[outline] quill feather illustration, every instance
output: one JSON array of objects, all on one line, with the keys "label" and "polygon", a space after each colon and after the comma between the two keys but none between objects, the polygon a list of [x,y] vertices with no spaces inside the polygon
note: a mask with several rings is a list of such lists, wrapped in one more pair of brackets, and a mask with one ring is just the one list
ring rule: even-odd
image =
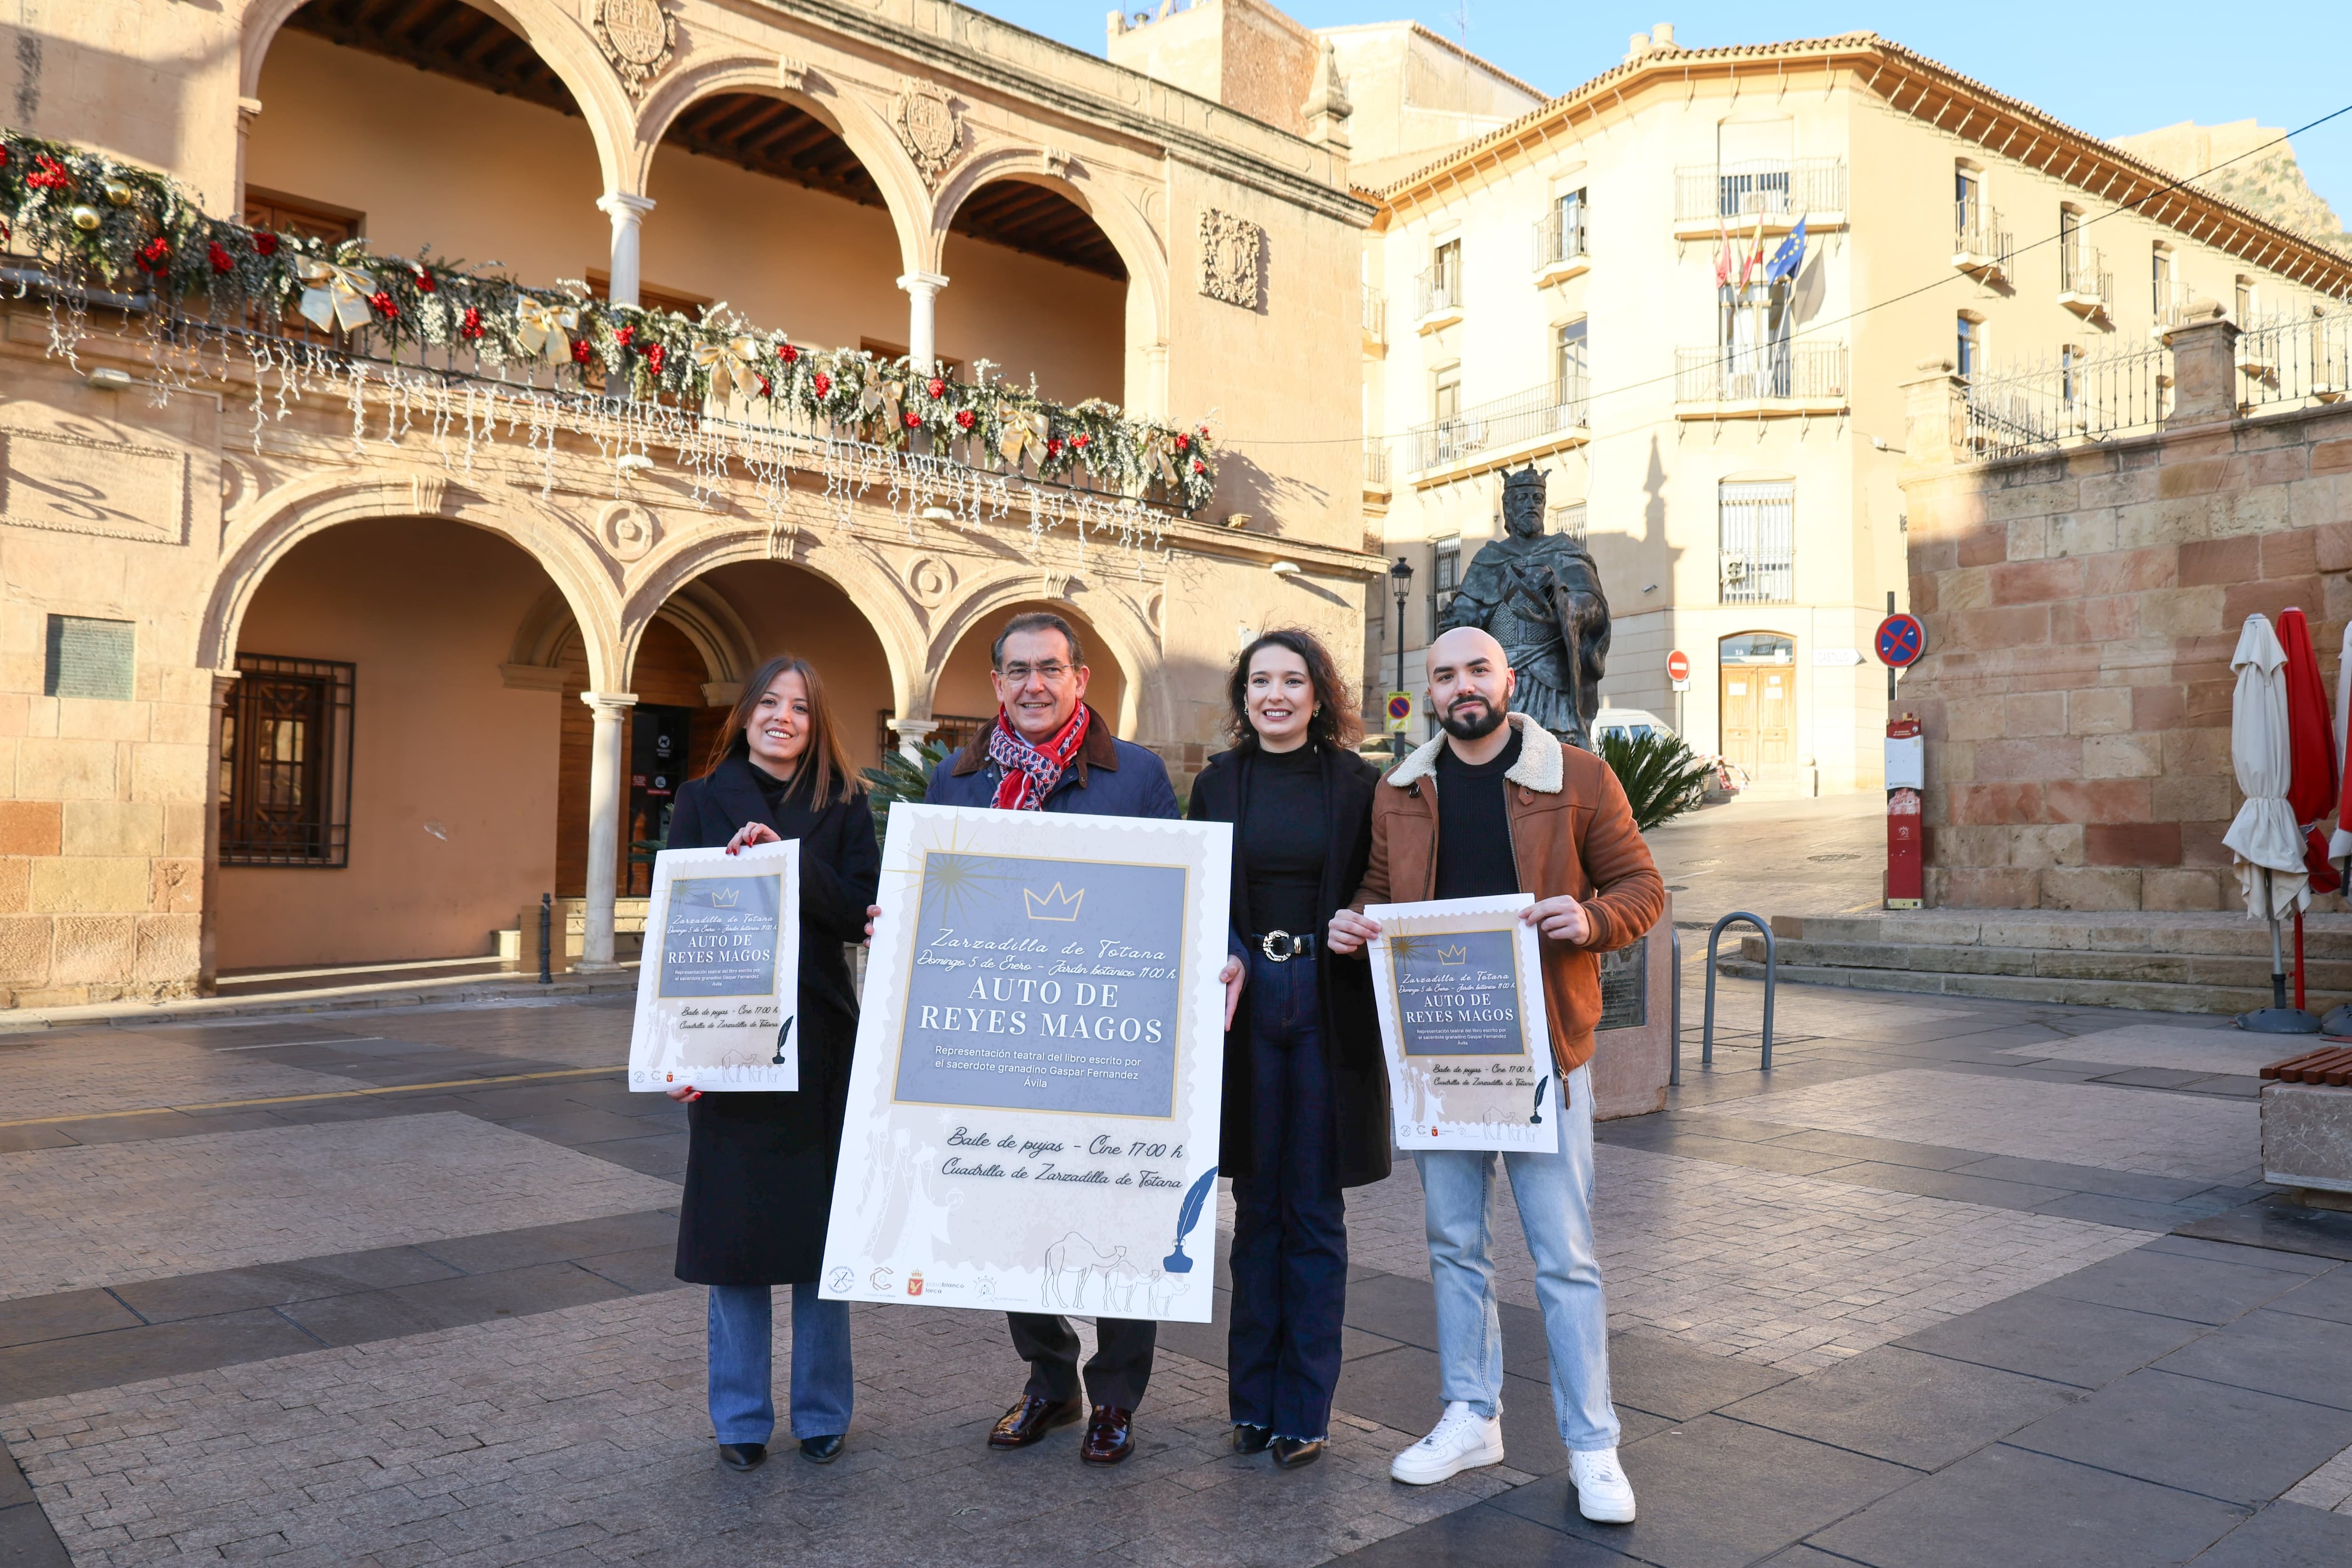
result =
[{"label": "quill feather illustration", "polygon": [[1163,1261],[1163,1267],[1171,1273],[1190,1273],[1195,1262],[1183,1252],[1184,1238],[1198,1223],[1206,1202],[1213,1188],[1218,1167],[1212,1165],[1194,1183],[1187,1192],[1181,1205],[1176,1226],[1175,1251]]},{"label": "quill feather illustration", "polygon": [[1533,1110],[1530,1119],[1530,1125],[1538,1125],[1542,1123],[1541,1109],[1549,1080],[1547,1075],[1539,1083],[1535,1092]]},{"label": "quill feather illustration", "polygon": [[784,1049],[797,1017],[787,1019],[780,1029],[774,1055],[770,1065],[774,1066],[785,1066]]}]

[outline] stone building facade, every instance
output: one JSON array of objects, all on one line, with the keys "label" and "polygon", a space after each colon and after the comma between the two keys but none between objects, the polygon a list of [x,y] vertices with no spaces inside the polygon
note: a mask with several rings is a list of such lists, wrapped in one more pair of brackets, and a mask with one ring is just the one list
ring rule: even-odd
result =
[{"label": "stone building facade", "polygon": [[[711,406],[614,424],[576,409],[476,442],[424,413],[396,375],[266,374],[241,353],[159,373],[141,312],[93,303],[72,356],[53,352],[52,291],[19,256],[0,328],[0,997],[18,1006],[191,994],[227,972],[481,954],[544,891],[584,904],[584,963],[613,962],[616,912],[646,877],[628,851],[653,826],[644,756],[654,740],[699,752],[758,660],[792,650],[818,665],[859,764],[924,735],[958,739],[985,714],[988,630],[1016,607],[1054,607],[1087,635],[1098,708],[1186,774],[1216,745],[1223,672],[1237,646],[1263,626],[1307,624],[1359,660],[1365,585],[1383,563],[1364,551],[1354,446],[1300,442],[1357,426],[1359,363],[1353,318],[1367,206],[1349,194],[1343,117],[1286,131],[940,0],[887,0],[852,11],[807,0],[431,0],[425,5],[127,0],[3,24],[19,74],[10,126],[175,177],[206,210],[268,229],[353,237],[380,258],[432,251],[633,303],[730,308],[811,344],[867,349],[970,378],[979,362],[1067,405],[1091,398],[1217,433],[1216,495],[1187,515],[1160,503],[812,437],[759,473],[693,455]],[[270,768],[277,805],[312,813],[326,852],[271,860],[223,843]]]},{"label": "stone building facade", "polygon": [[[1987,458],[2017,421],[2001,390],[1965,384],[1940,360],[1911,383],[1905,479],[1913,606],[1928,629],[1928,652],[1901,686],[1899,706],[1918,715],[1927,743],[1928,903],[1946,906],[2102,910],[2198,910],[2240,907],[2224,834],[2240,803],[2230,756],[2233,649],[2246,616],[2304,609],[2331,690],[2352,602],[2352,405],[2342,402],[2352,319],[2337,312],[2242,333],[2217,301],[2192,302],[2180,325],[2123,366],[2170,400],[2160,419],[2094,439],[2077,436]],[[2068,406],[2074,425],[2095,425],[2100,404],[2086,381]]]}]

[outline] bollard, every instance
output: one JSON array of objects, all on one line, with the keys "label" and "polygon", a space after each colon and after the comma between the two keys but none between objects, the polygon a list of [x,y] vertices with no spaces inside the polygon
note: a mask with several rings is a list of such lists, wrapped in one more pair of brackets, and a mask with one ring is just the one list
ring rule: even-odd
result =
[{"label": "bollard", "polygon": [[543,892],[540,916],[540,962],[539,984],[551,984],[551,893]]},{"label": "bollard", "polygon": [[1669,927],[1672,977],[1672,990],[1670,1005],[1670,1025],[1672,1038],[1669,1087],[1680,1086],[1681,1079],[1680,1013],[1682,965],[1682,944],[1678,931]]},{"label": "bollard", "polygon": [[1746,911],[1734,911],[1717,920],[1710,931],[1706,959],[1706,997],[1703,1025],[1702,1067],[1711,1068],[1715,1012],[1717,942],[1724,929],[1732,922],[1744,921],[1755,926],[1762,935],[1766,945],[1765,993],[1762,1025],[1761,1067],[1764,1071],[1771,1068],[1772,1030],[1776,980],[1776,948],[1774,935],[1761,918]]}]

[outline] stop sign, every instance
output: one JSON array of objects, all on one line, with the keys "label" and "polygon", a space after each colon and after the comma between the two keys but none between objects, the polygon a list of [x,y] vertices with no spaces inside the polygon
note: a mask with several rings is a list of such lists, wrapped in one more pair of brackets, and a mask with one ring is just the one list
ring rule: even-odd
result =
[{"label": "stop sign", "polygon": [[1685,653],[1678,649],[1670,653],[1666,665],[1667,672],[1671,679],[1677,681],[1688,680],[1690,674],[1690,660]]}]

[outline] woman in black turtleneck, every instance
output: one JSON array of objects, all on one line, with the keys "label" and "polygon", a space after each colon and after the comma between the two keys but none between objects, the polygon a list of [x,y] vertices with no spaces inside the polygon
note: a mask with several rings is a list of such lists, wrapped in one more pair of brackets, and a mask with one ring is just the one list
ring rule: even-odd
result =
[{"label": "woman in black turtleneck", "polygon": [[1221,1160],[1236,1198],[1229,1372],[1234,1447],[1246,1454],[1270,1447],[1284,1468],[1311,1463],[1324,1449],[1339,1357],[1347,1261],[1343,1188],[1385,1178],[1391,1147],[1386,1074],[1367,961],[1325,954],[1318,935],[1362,881],[1369,856],[1370,806],[1379,772],[1351,749],[1361,730],[1330,656],[1310,633],[1280,629],[1257,637],[1240,656],[1230,679],[1232,750],[1213,757],[1192,786],[1191,816],[1234,824],[1233,943],[1249,967],[1244,999],[1226,1037]]}]

